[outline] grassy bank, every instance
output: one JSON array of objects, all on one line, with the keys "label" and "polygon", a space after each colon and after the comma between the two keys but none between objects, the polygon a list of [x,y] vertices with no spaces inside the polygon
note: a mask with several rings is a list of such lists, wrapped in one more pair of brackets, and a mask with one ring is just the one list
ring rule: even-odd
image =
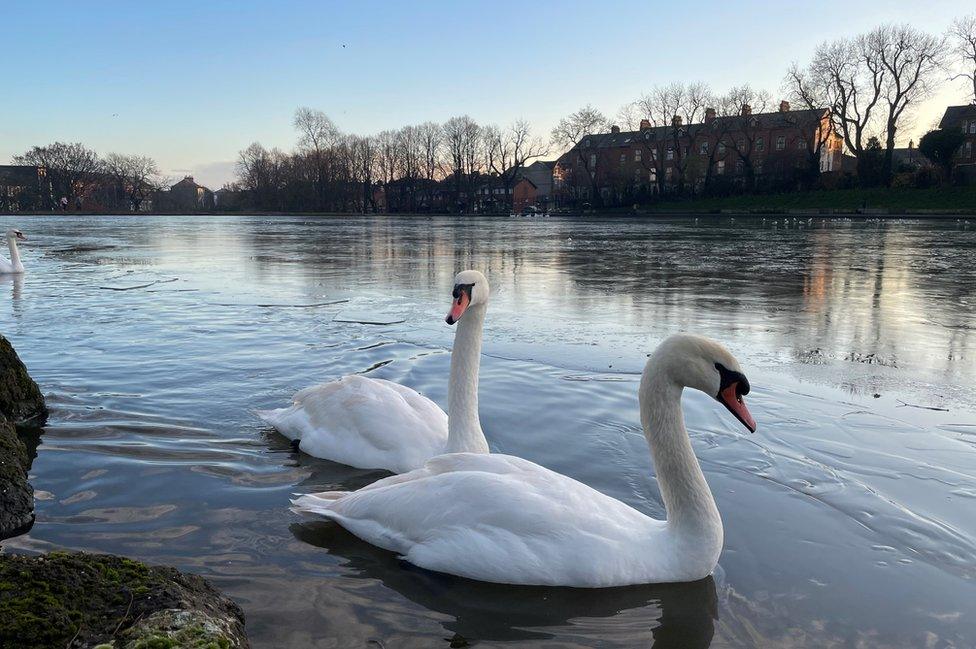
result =
[{"label": "grassy bank", "polygon": [[934,211],[959,214],[976,214],[976,186],[920,189],[910,188],[882,188],[797,192],[763,195],[748,195],[697,199],[685,201],[664,202],[641,209],[648,212],[672,212],[676,213],[733,211],[750,212],[784,212],[796,210],[825,210],[854,213],[866,208],[868,212],[880,211],[893,214]]}]

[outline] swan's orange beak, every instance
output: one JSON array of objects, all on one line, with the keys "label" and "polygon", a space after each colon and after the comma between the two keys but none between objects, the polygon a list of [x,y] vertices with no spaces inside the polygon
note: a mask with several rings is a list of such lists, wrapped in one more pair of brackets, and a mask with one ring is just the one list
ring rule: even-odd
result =
[{"label": "swan's orange beak", "polygon": [[450,310],[445,320],[451,326],[459,320],[469,305],[470,301],[467,291],[463,290],[457,291],[457,296],[452,303]]},{"label": "swan's orange beak", "polygon": [[739,391],[739,382],[733,382],[720,391],[717,398],[750,432],[754,433],[757,428],[756,422],[749,411]]}]

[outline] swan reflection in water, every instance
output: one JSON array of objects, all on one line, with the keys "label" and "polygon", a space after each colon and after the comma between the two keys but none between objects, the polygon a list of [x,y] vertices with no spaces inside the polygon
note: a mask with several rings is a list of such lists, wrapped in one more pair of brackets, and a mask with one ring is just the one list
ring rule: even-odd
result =
[{"label": "swan reflection in water", "polygon": [[293,523],[289,529],[299,541],[328,550],[330,554],[343,558],[350,576],[374,579],[425,609],[449,615],[454,620],[444,623],[445,630],[454,637],[446,638],[452,647],[467,647],[482,641],[542,641],[555,637],[546,627],[562,627],[561,636],[578,634],[581,639],[600,640],[608,646],[617,646],[612,637],[619,634],[621,646],[632,646],[635,638],[646,637],[654,649],[704,649],[710,645],[717,616],[717,597],[714,579],[710,577],[695,582],[596,589],[514,586],[480,582],[424,570],[399,559],[395,553],[382,550],[360,540],[334,523],[323,521]]}]

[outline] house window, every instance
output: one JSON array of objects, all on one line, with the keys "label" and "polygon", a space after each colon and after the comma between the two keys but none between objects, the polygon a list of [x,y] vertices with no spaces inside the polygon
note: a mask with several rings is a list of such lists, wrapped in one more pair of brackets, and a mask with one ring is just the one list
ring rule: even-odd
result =
[{"label": "house window", "polygon": [[759,136],[756,140],[756,150],[762,152],[760,151],[764,151],[764,138]]},{"label": "house window", "polygon": [[806,144],[803,139],[798,139],[796,142],[796,149],[799,150],[805,150],[806,148]]},{"label": "house window", "polygon": [[725,161],[721,160],[717,162],[717,167],[716,171],[717,175],[724,175],[725,169]]},{"label": "house window", "polygon": [[717,155],[720,157],[724,157],[726,153],[726,147],[724,143],[719,143],[717,146]]},{"label": "house window", "polygon": [[621,165],[625,164],[626,162],[626,153],[621,153],[620,156],[619,160]]},{"label": "house window", "polygon": [[666,168],[666,172],[665,174],[667,183],[671,181],[673,176],[673,168],[669,166],[669,167]]},{"label": "house window", "polygon": [[674,149],[673,147],[669,147],[667,148],[666,159],[669,160],[673,160],[674,158]]},{"label": "house window", "polygon": [[588,137],[584,142],[584,146],[588,148],[591,146],[591,141]]},{"label": "house window", "polygon": [[735,173],[739,175],[741,175],[742,174],[744,169],[744,165],[742,160],[737,160],[735,164]]},{"label": "house window", "polygon": [[634,152],[634,161],[637,162],[641,162],[642,160],[642,150],[638,148]]},{"label": "house window", "polygon": [[650,183],[656,183],[657,178],[656,177],[656,170],[651,170],[649,171],[648,178]]},{"label": "house window", "polygon": [[785,137],[783,136],[777,136],[776,141],[776,150],[780,151],[785,149]]},{"label": "house window", "polygon": [[976,120],[970,120],[968,124],[968,133],[972,134],[976,134]]},{"label": "house window", "polygon": [[707,141],[700,143],[700,154],[703,155],[707,155],[708,153],[708,149],[709,145]]},{"label": "house window", "polygon": [[966,159],[972,158],[973,152],[973,144],[970,140],[964,143],[962,151],[962,157]]},{"label": "house window", "polygon": [[745,151],[745,140],[741,138],[739,138],[736,142],[736,146],[737,150],[741,152]]},{"label": "house window", "polygon": [[591,169],[596,167],[597,162],[597,158],[596,154],[592,154],[591,153],[589,161],[590,159],[589,165]]}]

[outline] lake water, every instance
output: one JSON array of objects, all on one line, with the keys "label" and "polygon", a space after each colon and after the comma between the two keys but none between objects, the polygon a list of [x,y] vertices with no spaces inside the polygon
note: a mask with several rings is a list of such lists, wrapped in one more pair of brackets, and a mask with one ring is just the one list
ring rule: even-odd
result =
[{"label": "lake water", "polygon": [[[26,231],[25,277],[0,279],[0,331],[10,339],[49,399],[52,412],[30,474],[37,493],[37,522],[28,534],[4,542],[5,551],[31,552],[62,548],[118,553],[203,574],[243,606],[254,647],[767,647],[772,646],[973,647],[976,634],[976,219],[864,221],[768,218],[581,219],[218,217],[55,217],[0,218]],[[332,524],[306,521],[288,510],[291,494],[362,486],[382,476],[299,454],[252,415],[252,409],[282,406],[297,389],[357,371],[417,388],[445,407],[452,329],[444,323],[455,271],[468,267],[483,269],[492,285],[481,377],[481,417],[492,450],[518,455],[563,472],[656,517],[664,512],[637,412],[636,385],[647,354],[670,332],[693,331],[724,341],[738,357],[754,388],[748,400],[760,430],[751,436],[714,399],[688,390],[683,403],[692,440],[725,522],[725,547],[715,577],[693,584],[594,591],[493,586],[428,573],[363,543]]]}]

